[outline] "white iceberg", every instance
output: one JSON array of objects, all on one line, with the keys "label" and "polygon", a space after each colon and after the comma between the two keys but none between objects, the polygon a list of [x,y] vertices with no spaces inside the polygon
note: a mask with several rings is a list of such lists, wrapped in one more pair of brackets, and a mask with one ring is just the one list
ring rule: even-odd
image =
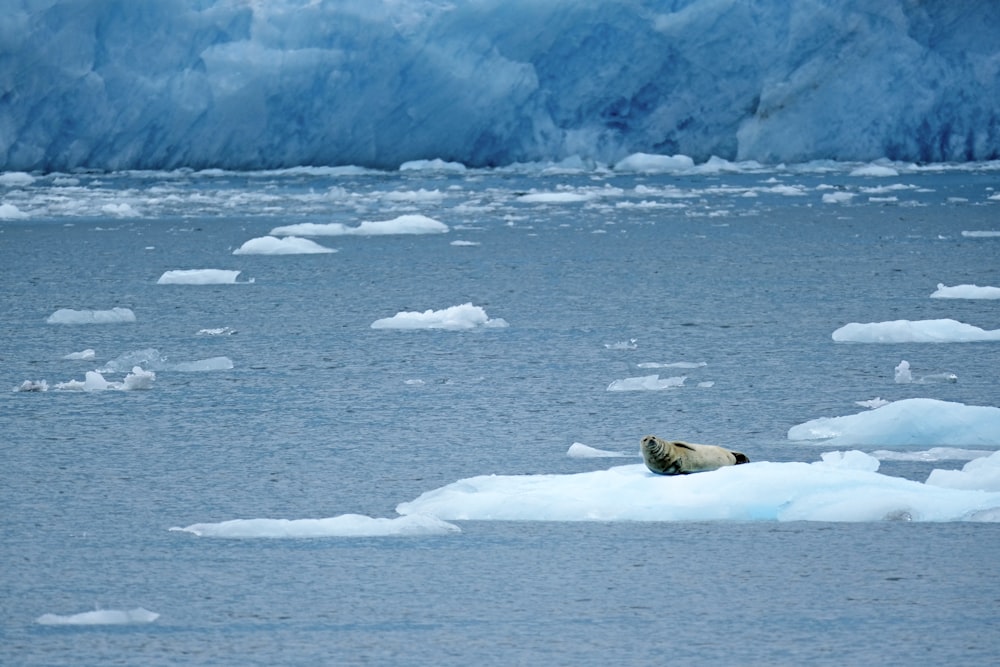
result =
[{"label": "white iceberg", "polygon": [[44,625],[111,625],[144,624],[154,622],[160,615],[144,608],[140,607],[134,609],[124,610],[107,609],[79,613],[70,615],[44,614],[36,619],[36,623]]},{"label": "white iceberg", "polygon": [[69,325],[86,324],[131,323],[137,321],[134,312],[128,308],[116,307],[109,310],[86,310],[60,309],[56,311],[47,318],[46,322],[50,324],[65,324]]},{"label": "white iceberg", "polygon": [[613,381],[607,386],[607,391],[655,391],[679,387],[683,386],[687,376],[680,376],[661,378],[657,375],[647,375],[649,376],[632,377]]},{"label": "white iceberg", "polygon": [[984,286],[978,286],[974,284],[965,284],[953,286],[949,286],[939,283],[935,292],[930,295],[930,298],[955,299],[1000,299],[1000,287]]},{"label": "white iceberg", "polygon": [[479,327],[492,328],[501,328],[509,326],[502,318],[490,319],[483,308],[467,303],[440,310],[427,310],[423,312],[401,311],[392,317],[379,319],[373,322],[370,326],[374,329],[401,329],[405,330],[422,329],[466,330]]},{"label": "white iceberg", "polygon": [[96,356],[95,350],[89,348],[78,352],[70,353],[64,356],[63,359],[70,360],[93,360]]},{"label": "white iceberg", "polygon": [[[237,270],[209,269],[193,269],[191,270],[169,270],[163,273],[157,281],[157,284],[192,285],[206,285],[235,284],[241,271]],[[253,282],[252,278],[249,282]]]},{"label": "white iceberg", "polygon": [[936,469],[931,471],[926,483],[929,485],[954,489],[964,489],[1000,492],[1000,450],[985,457],[974,458],[964,465],[962,470],[950,470]]},{"label": "white iceberg", "polygon": [[824,446],[847,446],[870,445],[889,447],[920,445],[929,446],[1000,446],[1000,408],[989,406],[975,406],[926,398],[913,398],[893,402],[878,408],[851,415],[814,419],[790,428],[786,437],[794,441],[815,441]]},{"label": "white iceberg", "polygon": [[304,236],[343,236],[347,235],[364,236],[431,234],[444,233],[450,231],[447,225],[430,217],[418,214],[406,214],[390,220],[361,222],[356,228],[339,223],[303,223],[277,227],[271,230],[271,236],[299,235]]},{"label": "white iceberg", "polygon": [[689,170],[694,167],[694,160],[686,155],[662,155],[643,153],[634,153],[614,164],[614,170],[619,172],[666,173]]},{"label": "white iceberg", "polygon": [[121,382],[109,381],[105,379],[102,373],[97,371],[87,371],[84,381],[74,380],[55,384],[54,389],[62,391],[73,391],[96,392],[111,390],[126,391],[151,389],[155,378],[155,373],[144,369],[138,366],[134,366]]},{"label": "white iceberg", "polygon": [[566,455],[571,458],[614,458],[631,457],[639,455],[638,450],[632,454],[625,452],[603,450],[591,447],[582,443],[574,442],[567,451]]},{"label": "white iceberg", "polygon": [[171,531],[187,532],[202,537],[241,539],[254,538],[302,538],[415,536],[440,535],[461,532],[459,527],[432,516],[416,515],[393,518],[376,518],[355,514],[347,514],[334,517],[315,519],[239,519],[213,523],[200,523],[182,527],[173,527]]},{"label": "white iceberg", "polygon": [[277,239],[274,235],[249,239],[233,252],[234,255],[283,255],[306,254],[325,254],[337,252],[337,250],[320,245],[311,240],[292,236]]},{"label": "white iceberg", "polygon": [[564,475],[492,475],[467,478],[427,492],[413,500],[397,505],[400,515],[433,515],[443,520],[564,521],[862,521],[901,520],[928,521],[1000,520],[1000,492],[948,489],[875,472],[879,461],[859,451],[826,454],[823,461],[812,463],[759,462],[683,476],[660,476],[649,472],[643,464],[626,465],[598,471]]},{"label": "white iceberg", "polygon": [[849,323],[835,330],[832,335],[833,340],[839,342],[880,343],[909,343],[913,342],[926,343],[1000,341],[1000,330],[984,330],[978,327],[950,319],[915,320],[902,320],[868,323]]}]

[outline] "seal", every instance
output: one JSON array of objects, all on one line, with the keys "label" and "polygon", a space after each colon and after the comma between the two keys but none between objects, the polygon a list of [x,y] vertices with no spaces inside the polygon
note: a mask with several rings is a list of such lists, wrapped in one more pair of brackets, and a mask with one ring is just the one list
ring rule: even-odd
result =
[{"label": "seal", "polygon": [[674,475],[715,470],[721,467],[749,463],[749,458],[744,454],[713,445],[696,444],[679,441],[667,441],[652,435],[646,435],[641,442],[641,451],[646,466],[653,473],[664,475]]}]

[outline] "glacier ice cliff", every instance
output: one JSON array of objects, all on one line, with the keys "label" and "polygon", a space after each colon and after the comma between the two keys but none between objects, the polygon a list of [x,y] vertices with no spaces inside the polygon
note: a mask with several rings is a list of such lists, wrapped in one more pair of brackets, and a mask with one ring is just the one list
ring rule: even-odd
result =
[{"label": "glacier ice cliff", "polygon": [[240,169],[352,164],[392,169],[412,159],[439,158],[479,167],[577,156],[609,164],[633,152],[792,163],[816,159],[938,161],[986,160],[1000,158],[1000,3],[990,0],[947,2],[833,0],[253,0],[0,0],[0,170],[220,168]]}]

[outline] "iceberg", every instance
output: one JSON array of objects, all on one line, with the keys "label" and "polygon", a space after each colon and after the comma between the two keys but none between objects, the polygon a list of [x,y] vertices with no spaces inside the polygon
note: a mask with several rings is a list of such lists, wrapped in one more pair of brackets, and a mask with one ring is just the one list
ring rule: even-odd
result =
[{"label": "iceberg", "polygon": [[109,310],[86,310],[60,309],[51,314],[45,321],[50,324],[66,324],[70,325],[87,324],[130,323],[137,321],[134,312],[128,308],[116,307]]},{"label": "iceberg", "polygon": [[1000,287],[985,286],[981,287],[974,284],[967,284],[952,286],[949,287],[939,283],[936,290],[930,296],[930,298],[955,299],[1000,299]]},{"label": "iceberg", "polygon": [[245,242],[240,247],[233,251],[233,255],[281,255],[304,254],[322,254],[338,252],[337,250],[320,245],[310,240],[293,236],[288,236],[284,238],[278,238],[274,236],[266,236],[252,239]]},{"label": "iceberg", "polygon": [[949,319],[911,321],[907,320],[867,323],[849,323],[835,330],[832,335],[833,340],[839,342],[878,343],[931,343],[1000,341],[1000,330],[984,330],[978,327]]},{"label": "iceberg", "polygon": [[892,402],[884,406],[851,415],[819,418],[791,427],[786,437],[793,441],[813,441],[824,446],[846,446],[869,445],[892,447],[917,445],[932,446],[987,446],[1000,447],[1000,408],[989,406],[974,406],[928,398],[911,398]]},{"label": "iceberg", "polygon": [[991,491],[996,492],[1000,491],[1000,450],[985,457],[978,457],[971,460],[963,466],[962,470],[950,470],[936,469],[931,472],[927,480],[927,485],[956,489],[967,489]]},{"label": "iceberg", "polygon": [[156,620],[160,615],[144,608],[140,607],[134,609],[124,610],[108,609],[85,612],[69,615],[59,615],[50,613],[44,614],[36,619],[36,623],[44,625],[117,625],[150,623]]},{"label": "iceberg", "polygon": [[571,458],[617,458],[638,456],[639,452],[630,453],[618,451],[611,451],[598,449],[575,441],[567,450],[566,455]]},{"label": "iceberg", "polygon": [[[826,453],[819,462],[760,462],[689,475],[666,477],[651,473],[641,463],[576,474],[488,475],[467,478],[427,492],[412,501],[399,504],[396,509],[400,515],[431,515],[446,521],[474,520],[485,521],[832,521],[850,522],[892,520],[935,521],[1000,520],[1000,492],[947,488],[877,473],[878,461],[859,451]],[[993,470],[1000,470],[1000,457],[985,459]]]},{"label": "iceberg", "polygon": [[607,388],[607,391],[655,391],[679,387],[683,386],[686,380],[686,376],[677,376],[662,378],[655,374],[653,375],[626,378],[611,382]]},{"label": "iceberg", "polygon": [[422,234],[445,233],[449,231],[448,226],[432,218],[418,214],[407,214],[390,220],[380,221],[364,221],[356,227],[352,227],[339,223],[306,223],[277,227],[271,231],[271,236],[286,236],[290,235],[311,236],[341,236],[346,235],[369,236],[376,236],[400,234]]},{"label": "iceberg", "polygon": [[[344,0],[340,2],[175,0],[147,3],[50,1],[5,3],[0,36],[0,171],[13,172],[190,168],[244,170],[333,165],[451,171],[528,162],[557,162],[573,157],[615,165],[634,155],[788,163],[827,159],[868,162],[882,159],[924,162],[990,160],[1000,156],[1000,79],[997,75],[999,16],[995,3],[925,3],[891,0],[876,3],[695,0],[614,2],[501,0]],[[137,215],[127,202],[108,204],[111,216]],[[665,159],[633,160],[641,169],[664,168]],[[0,214],[18,215],[4,204]]]},{"label": "iceberg", "polygon": [[214,523],[202,523],[170,528],[171,531],[189,533],[201,537],[240,539],[257,538],[272,538],[370,537],[439,535],[462,532],[458,526],[431,516],[416,515],[393,518],[374,518],[353,513],[334,517],[315,519],[238,519]]},{"label": "iceberg", "polygon": [[[205,285],[236,284],[237,278],[241,271],[237,270],[207,269],[195,269],[191,270],[169,270],[163,273],[157,281],[157,284],[192,285]],[[253,282],[252,278],[249,282]]]},{"label": "iceberg", "polygon": [[440,310],[427,310],[423,312],[401,311],[392,317],[379,319],[373,322],[370,326],[374,329],[402,329],[406,330],[421,329],[467,330],[479,327],[492,328],[503,328],[508,326],[507,322],[501,318],[493,319],[489,318],[484,309],[469,303]]}]

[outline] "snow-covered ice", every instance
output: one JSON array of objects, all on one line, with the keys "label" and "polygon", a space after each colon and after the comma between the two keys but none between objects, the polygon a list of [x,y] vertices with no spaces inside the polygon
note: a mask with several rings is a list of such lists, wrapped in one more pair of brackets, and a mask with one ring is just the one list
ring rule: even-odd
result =
[{"label": "snow-covered ice", "polygon": [[190,285],[204,285],[237,284],[237,278],[241,272],[240,270],[206,269],[193,269],[189,270],[169,270],[163,273],[157,281],[157,284]]},{"label": "snow-covered ice", "polygon": [[927,446],[983,446],[1000,447],[1000,407],[978,406],[927,398],[912,398],[892,402],[879,408],[845,416],[816,418],[790,428],[786,437],[794,441],[813,441],[825,447],[871,445],[889,447],[920,445]]},{"label": "snow-covered ice", "polygon": [[294,236],[288,236],[280,239],[274,236],[266,236],[248,240],[233,252],[234,255],[284,255],[307,254],[322,254],[338,252],[337,250],[323,246],[311,240]]},{"label": "snow-covered ice", "polygon": [[657,375],[649,375],[647,376],[631,377],[613,381],[607,386],[607,391],[655,391],[679,387],[683,386],[687,376],[677,376],[662,378]]},{"label": "snow-covered ice", "polygon": [[469,303],[438,310],[427,310],[422,312],[410,311],[402,311],[391,317],[376,320],[370,326],[374,329],[429,329],[466,330],[480,327],[489,328],[503,328],[508,326],[507,322],[501,318],[491,319],[483,308]]},{"label": "snow-covered ice", "polygon": [[393,518],[374,518],[353,513],[334,517],[314,519],[237,519],[214,523],[200,523],[182,527],[173,527],[170,531],[185,532],[201,537],[230,538],[302,538],[414,536],[439,535],[461,532],[458,526],[431,516],[416,515]]},{"label": "snow-covered ice", "polygon": [[931,298],[952,299],[1000,299],[1000,287],[984,286],[978,286],[974,284],[965,284],[953,286],[949,286],[939,283],[936,290],[930,296]]},{"label": "snow-covered ice", "polygon": [[71,325],[84,324],[131,323],[136,321],[136,316],[130,308],[116,307],[109,310],[88,310],[60,309],[51,314],[45,321],[50,324],[67,324]]},{"label": "snow-covered ice", "polygon": [[40,616],[36,619],[36,623],[44,625],[71,625],[75,626],[84,625],[111,625],[144,624],[154,622],[161,614],[139,607],[126,610],[109,609],[97,610],[68,615],[62,615],[47,613]]},{"label": "snow-covered ice", "polygon": [[932,343],[1000,341],[1000,330],[987,330],[968,324],[945,318],[930,320],[901,320],[867,323],[849,323],[835,330],[832,335],[833,340],[839,342],[878,343]]},{"label": "snow-covered ice", "polygon": [[363,221],[357,226],[350,226],[339,223],[302,223],[277,227],[271,230],[271,236],[286,236],[290,235],[307,236],[369,236],[431,234],[447,233],[450,229],[447,225],[430,217],[419,214],[406,214],[389,220]]}]

